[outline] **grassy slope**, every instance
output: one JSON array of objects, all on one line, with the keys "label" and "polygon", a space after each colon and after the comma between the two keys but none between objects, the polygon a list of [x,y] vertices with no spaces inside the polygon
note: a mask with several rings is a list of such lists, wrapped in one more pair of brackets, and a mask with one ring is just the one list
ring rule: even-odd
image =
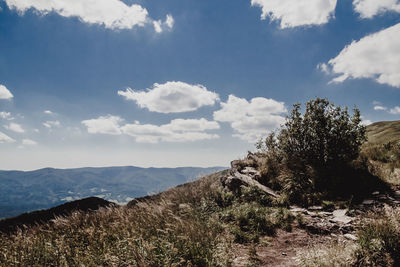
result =
[{"label": "grassy slope", "polygon": [[169,188],[195,179],[196,178],[224,169],[219,167],[211,168],[193,168],[189,167],[181,168],[143,168],[128,166],[124,167],[83,168],[73,169],[58,169],[48,168],[32,171],[23,172],[21,171],[0,171],[0,218],[16,216],[22,213],[40,209],[47,209],[59,205],[68,201],[80,199],[87,197],[94,196],[115,202],[116,201],[123,203],[133,198],[144,196],[152,192],[160,192]]},{"label": "grassy slope", "polygon": [[396,141],[400,140],[400,120],[398,121],[390,121],[376,122],[372,124],[367,126],[367,131],[368,143],[373,144],[381,144],[386,143],[390,141]]},{"label": "grassy slope", "polygon": [[[250,201],[235,202],[231,195],[220,192],[219,177],[226,172],[222,172],[204,178],[166,191],[155,196],[131,202],[127,207],[105,209],[92,214],[78,213],[66,218],[59,218],[54,223],[30,228],[21,233],[12,236],[0,235],[0,261],[10,266],[17,265],[76,265],[81,264],[88,265],[177,266],[226,266],[231,258],[230,253],[234,239],[241,242],[259,237],[253,235],[255,225],[262,235],[269,232],[273,233],[275,228],[284,228],[289,226],[292,219],[283,209],[266,207]],[[368,128],[369,142],[386,142],[400,137],[400,121],[371,124]],[[251,198],[253,193],[246,195]],[[265,217],[273,219],[268,221]],[[263,229],[258,228],[263,225]]]}]

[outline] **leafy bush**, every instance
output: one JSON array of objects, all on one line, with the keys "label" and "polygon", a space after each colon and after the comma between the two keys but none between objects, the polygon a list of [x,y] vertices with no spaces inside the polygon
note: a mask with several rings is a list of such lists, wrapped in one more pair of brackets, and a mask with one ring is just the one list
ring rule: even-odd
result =
[{"label": "leafy bush", "polygon": [[295,104],[291,113],[287,116],[286,121],[278,133],[272,133],[265,139],[257,143],[257,147],[264,155],[265,160],[260,169],[262,177],[261,182],[277,190],[282,190],[288,197],[289,201],[305,205],[309,205],[320,201],[324,198],[348,197],[356,193],[361,188],[355,187],[358,183],[365,184],[362,192],[371,190],[380,183],[369,173],[367,165],[357,161],[361,146],[366,140],[366,128],[361,123],[361,116],[359,110],[355,108],[352,116],[350,116],[347,108],[343,109],[339,106],[335,106],[325,99],[316,98],[307,102],[304,114],[301,113],[301,104]]}]

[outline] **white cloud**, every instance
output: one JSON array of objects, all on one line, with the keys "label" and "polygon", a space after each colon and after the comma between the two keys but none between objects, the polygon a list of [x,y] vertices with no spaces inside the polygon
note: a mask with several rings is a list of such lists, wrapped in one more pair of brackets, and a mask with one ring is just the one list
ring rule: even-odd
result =
[{"label": "white cloud", "polygon": [[353,0],[353,4],[355,11],[359,13],[362,18],[370,18],[388,11],[400,12],[400,2],[397,0]]},{"label": "white cloud", "polygon": [[219,124],[217,122],[213,121],[209,121],[203,118],[199,119],[176,119],[172,120],[169,124],[165,125],[165,128],[175,132],[178,131],[185,131],[183,132],[192,131],[198,131],[215,130],[220,128]]},{"label": "white cloud", "polygon": [[157,33],[161,33],[162,31],[162,24],[161,20],[157,20],[159,21],[153,21],[153,24],[154,28]]},{"label": "white cloud", "polygon": [[149,124],[141,124],[137,123],[133,124],[127,124],[121,127],[122,133],[135,137],[136,141],[142,143],[174,142],[191,142],[195,141],[215,139],[220,137],[216,134],[207,133],[204,131],[219,129],[219,124],[214,121],[209,121],[203,118],[199,119],[177,119],[173,120],[168,124],[160,125],[160,126]]},{"label": "white cloud", "polygon": [[37,145],[37,142],[33,140],[29,139],[23,139],[22,142],[23,145]]},{"label": "white cloud", "polygon": [[42,124],[45,126],[45,127],[50,129],[54,127],[58,127],[62,125],[61,124],[60,122],[56,120],[57,121],[47,121]]},{"label": "white cloud", "polygon": [[141,27],[148,23],[152,23],[153,21],[149,16],[148,11],[139,4],[126,5],[123,1],[117,0],[37,0],[5,0],[10,9],[15,9],[22,14],[28,10],[33,9],[40,14],[45,15],[54,12],[64,17],[78,17],[83,22],[91,24],[97,24],[102,25],[106,28],[111,29],[131,29],[135,27]]},{"label": "white cloud", "polygon": [[20,124],[14,123],[10,123],[9,125],[3,126],[7,129],[18,133],[24,133],[25,131],[21,126]]},{"label": "white cloud", "polygon": [[171,29],[173,28],[175,22],[174,21],[174,17],[173,19],[172,15],[168,14],[166,17],[165,23],[168,28]]},{"label": "white cloud", "polygon": [[6,86],[0,84],[0,99],[9,99],[13,98],[13,94],[6,88]]},{"label": "white cloud", "polygon": [[8,120],[12,120],[14,119],[11,114],[12,113],[3,111],[1,112],[0,113],[0,118]]},{"label": "white cloud", "polygon": [[233,95],[230,95],[226,103],[221,103],[221,109],[214,112],[214,120],[224,122],[229,122],[237,134],[233,135],[249,142],[256,142],[260,137],[265,136],[268,132],[277,128],[283,123],[285,119],[281,114],[287,111],[283,102],[280,102],[270,99],[259,97],[251,99],[249,103],[245,98],[239,98]]},{"label": "white cloud", "polygon": [[219,124],[214,121],[209,121],[203,118],[199,119],[176,119],[167,124],[162,125],[144,124],[140,124],[137,120],[132,124],[127,124],[120,126],[121,122],[124,120],[120,118],[121,117],[108,115],[109,116],[88,120],[81,122],[88,128],[88,133],[95,134],[102,133],[100,134],[120,135],[125,134],[135,138],[136,142],[143,143],[174,142],[188,142],[220,138],[217,134],[206,133],[205,131],[219,129]]},{"label": "white cloud", "polygon": [[387,107],[382,106],[378,105],[376,105],[375,107],[374,105],[374,110],[378,111],[382,111],[387,110]]},{"label": "white cloud", "polygon": [[173,28],[174,22],[174,18],[171,16],[173,15],[168,14],[166,17],[165,21],[163,22],[160,20],[154,20],[153,23],[154,28],[157,33],[161,33],[162,32],[166,29],[170,30],[171,29]]},{"label": "white cloud", "polygon": [[117,116],[107,115],[109,116],[102,116],[96,119],[85,120],[81,122],[87,127],[88,131],[88,133],[95,134],[99,133],[102,134],[106,134],[117,135],[121,134],[120,126],[119,124],[124,120]]},{"label": "white cloud", "polygon": [[53,113],[53,112],[49,110],[45,110],[44,113],[50,115],[54,114]]},{"label": "white cloud", "polygon": [[331,68],[331,72],[339,75],[330,82],[340,83],[350,78],[368,78],[373,79],[379,83],[386,84],[396,87],[400,87],[400,23],[391,27],[365,37],[358,41],[354,41],[343,49],[337,56],[328,62]]},{"label": "white cloud", "polygon": [[251,5],[262,7],[262,12],[261,19],[265,19],[268,17],[272,20],[280,20],[280,28],[288,28],[300,26],[315,25],[319,25],[327,23],[334,15],[337,0],[251,0]]},{"label": "white cloud", "polygon": [[15,140],[5,134],[1,132],[0,133],[0,143],[11,143],[15,142]]},{"label": "white cloud", "polygon": [[373,123],[371,122],[373,121],[366,119],[366,120],[362,119],[361,124],[365,126],[367,126]]},{"label": "white cloud", "polygon": [[400,107],[398,106],[395,107],[390,109],[389,112],[390,113],[396,115],[400,114]]},{"label": "white cloud", "polygon": [[330,70],[327,64],[325,63],[321,63],[317,65],[317,70],[319,70],[326,74],[330,74]]},{"label": "white cloud", "polygon": [[118,94],[125,97],[126,99],[135,101],[142,108],[147,108],[149,111],[163,113],[173,113],[193,111],[203,106],[212,105],[219,100],[218,95],[214,92],[208,91],[207,88],[202,85],[192,85],[182,82],[171,81],[164,84],[154,84],[153,88],[149,89],[146,91],[135,91],[129,88],[124,91],[118,91]]}]

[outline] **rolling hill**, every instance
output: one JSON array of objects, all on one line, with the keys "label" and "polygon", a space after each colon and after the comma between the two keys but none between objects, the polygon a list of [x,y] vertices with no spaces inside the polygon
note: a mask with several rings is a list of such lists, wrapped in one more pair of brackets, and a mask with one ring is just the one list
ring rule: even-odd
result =
[{"label": "rolling hill", "polygon": [[19,214],[34,210],[45,209],[62,204],[66,202],[93,196],[101,198],[118,203],[126,203],[134,198],[144,196],[162,191],[166,189],[189,181],[194,180],[200,176],[209,174],[224,169],[223,167],[201,168],[190,167],[176,168],[150,168],[128,167],[106,167],[100,168],[56,169],[48,168],[32,171],[0,171],[0,218],[15,216]]},{"label": "rolling hill", "polygon": [[388,121],[376,122],[367,126],[367,131],[368,143],[371,144],[380,144],[385,143],[391,141],[396,141],[400,140],[400,122],[399,120],[397,121]]}]

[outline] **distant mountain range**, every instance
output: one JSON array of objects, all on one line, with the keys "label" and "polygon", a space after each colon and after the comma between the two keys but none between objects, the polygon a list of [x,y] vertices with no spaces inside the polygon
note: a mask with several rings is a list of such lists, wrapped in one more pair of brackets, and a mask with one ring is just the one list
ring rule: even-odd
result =
[{"label": "distant mountain range", "polygon": [[71,201],[91,196],[102,198],[117,203],[126,203],[134,198],[144,196],[162,191],[168,188],[194,180],[200,177],[227,168],[223,167],[200,168],[194,167],[170,168],[148,168],[132,167],[123,167],[86,168],[70,169],[58,169],[48,168],[32,171],[0,171],[0,218],[10,217],[18,215],[22,213],[40,209],[46,209]]}]

